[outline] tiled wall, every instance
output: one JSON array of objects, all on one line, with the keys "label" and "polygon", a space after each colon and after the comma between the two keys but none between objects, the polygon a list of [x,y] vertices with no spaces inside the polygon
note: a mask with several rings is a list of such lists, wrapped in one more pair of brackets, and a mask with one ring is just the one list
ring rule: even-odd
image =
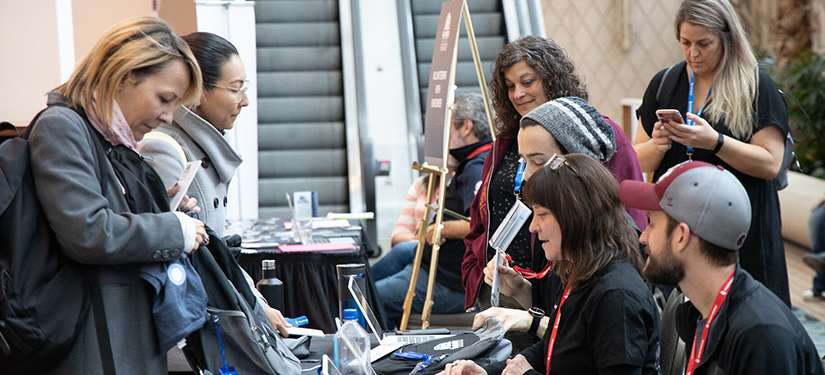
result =
[{"label": "tiled wall", "polygon": [[[576,65],[579,74],[583,76],[587,85],[591,103],[601,112],[620,123],[621,117],[621,99],[626,98],[641,98],[651,78],[659,71],[683,59],[679,44],[675,37],[673,22],[680,1],[674,0],[542,0],[542,4],[548,37],[554,40],[565,49]],[[622,10],[623,1],[628,3],[628,16],[630,49],[626,51],[622,48],[623,15]]]}]

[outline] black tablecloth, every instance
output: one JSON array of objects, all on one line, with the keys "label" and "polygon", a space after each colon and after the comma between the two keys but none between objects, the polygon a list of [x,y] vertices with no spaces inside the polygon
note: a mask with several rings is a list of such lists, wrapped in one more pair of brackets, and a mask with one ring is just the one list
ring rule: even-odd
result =
[{"label": "black tablecloth", "polygon": [[259,250],[255,253],[244,252],[240,256],[239,263],[251,276],[256,283],[262,278],[262,259],[276,259],[276,277],[283,282],[285,309],[282,313],[287,317],[308,316],[309,323],[304,327],[320,329],[327,333],[333,333],[337,331],[334,320],[338,313],[339,306],[336,264],[361,263],[366,264],[366,295],[379,323],[384,327],[387,326],[382,304],[378,298],[375,282],[370,269],[367,254],[361,246],[357,250],[349,251],[317,252],[299,252],[283,253],[276,251]]}]

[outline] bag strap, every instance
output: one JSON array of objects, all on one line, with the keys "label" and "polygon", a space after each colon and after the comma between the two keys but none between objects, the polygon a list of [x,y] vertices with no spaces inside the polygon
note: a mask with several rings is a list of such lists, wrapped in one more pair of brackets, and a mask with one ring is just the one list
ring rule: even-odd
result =
[{"label": "bag strap", "polygon": [[[116,375],[113,354],[104,305],[100,280],[98,272],[90,272],[92,306],[94,317],[103,372],[106,375]],[[108,182],[108,178],[104,166],[108,161],[105,150],[105,145],[100,134],[91,124],[87,117],[84,109],[75,105],[72,109],[82,118],[87,126],[93,141],[93,145],[98,163],[98,170],[100,177],[101,194],[105,196]]]},{"label": "bag strap", "polygon": [[[664,104],[662,98],[666,99],[672,97],[674,91],[680,74],[678,73],[686,67],[686,60],[673,65],[666,69],[664,74],[659,84],[656,95],[656,100],[659,108],[663,108]],[[673,71],[674,75],[670,73]]]}]

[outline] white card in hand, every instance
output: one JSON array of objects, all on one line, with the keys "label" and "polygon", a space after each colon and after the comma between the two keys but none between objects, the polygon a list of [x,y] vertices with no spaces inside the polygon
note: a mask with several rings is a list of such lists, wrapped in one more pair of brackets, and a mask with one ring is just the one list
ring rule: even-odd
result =
[{"label": "white card in hand", "polygon": [[499,303],[500,295],[499,287],[500,283],[499,268],[503,263],[504,257],[501,251],[496,250],[496,253],[494,257],[494,262],[495,266],[493,272],[491,290],[491,307],[499,307]]},{"label": "white card in hand", "polygon": [[197,159],[196,161],[188,162],[185,167],[183,172],[178,182],[179,188],[178,192],[173,196],[170,202],[170,207],[172,211],[177,211],[183,198],[187,193],[190,185],[201,165],[202,161]]},{"label": "white card in hand", "polygon": [[519,200],[517,198],[514,204],[494,233],[490,238],[489,243],[494,249],[502,252],[506,252],[507,248],[529,217],[532,212],[528,207]]}]

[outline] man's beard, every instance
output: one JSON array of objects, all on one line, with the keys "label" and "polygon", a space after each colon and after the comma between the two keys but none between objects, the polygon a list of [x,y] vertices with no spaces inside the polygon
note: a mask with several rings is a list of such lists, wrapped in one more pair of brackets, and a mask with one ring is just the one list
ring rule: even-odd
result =
[{"label": "man's beard", "polygon": [[642,273],[645,278],[649,283],[659,285],[667,285],[676,286],[684,278],[685,272],[685,265],[674,256],[669,239],[659,257],[649,256],[645,267]]}]

